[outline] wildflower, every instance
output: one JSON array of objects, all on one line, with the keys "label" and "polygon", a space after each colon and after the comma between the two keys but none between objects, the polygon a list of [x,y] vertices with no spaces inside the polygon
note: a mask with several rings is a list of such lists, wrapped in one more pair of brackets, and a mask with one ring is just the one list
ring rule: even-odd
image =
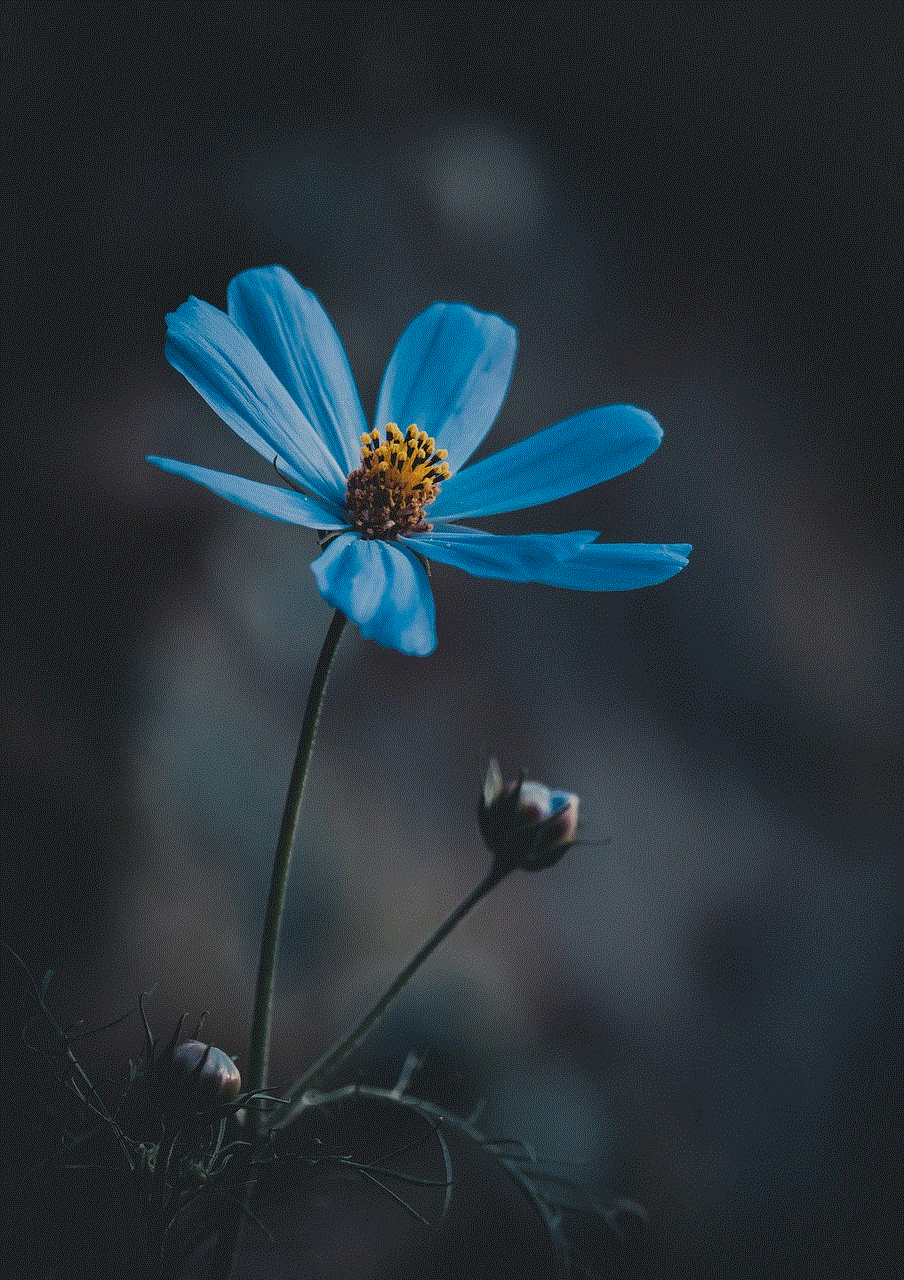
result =
[{"label": "wildflower", "polygon": [[408,654],[427,655],[436,645],[434,604],[424,559],[450,564],[479,576],[589,590],[626,589],[663,581],[686,565],[689,546],[653,544],[599,545],[594,531],[500,537],[456,522],[533,506],[585,489],[639,464],[657,447],[663,432],[650,414],[624,404],[594,409],[570,418],[469,467],[463,467],[491,427],[508,389],[516,348],[515,329],[499,317],[458,304],[435,303],[410,323],[395,348],[379,390],[375,426],[369,431],[343,346],[318,300],[280,266],[244,271],[229,284],[227,314],[192,297],[168,317],[167,358],[238,435],[270,462],[288,487],[278,487],[160,457],[148,459],[252,511],[318,530],[322,552],[311,566],[321,595],[358,625],[363,635]]},{"label": "wildflower", "polygon": [[516,782],[504,783],[497,761],[491,758],[486,774],[478,809],[478,820],[483,840],[494,857],[497,870],[519,867],[525,870],[543,870],[557,862],[575,842],[578,819],[579,798],[571,793],[553,790],[539,783],[526,781],[523,774]]},{"label": "wildflower", "polygon": [[195,1039],[179,1043],[163,1061],[163,1070],[166,1081],[166,1104],[176,1111],[185,1108],[191,1111],[201,1111],[232,1101],[239,1095],[241,1088],[240,1074],[232,1058],[217,1047],[204,1044]]}]

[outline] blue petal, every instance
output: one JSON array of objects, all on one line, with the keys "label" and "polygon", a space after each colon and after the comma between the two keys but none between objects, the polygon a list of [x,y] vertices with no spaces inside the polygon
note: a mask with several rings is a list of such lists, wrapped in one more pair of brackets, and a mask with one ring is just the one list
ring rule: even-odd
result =
[{"label": "blue petal", "polygon": [[347,533],[338,535],[311,566],[320,592],[331,605],[342,610],[360,629],[363,635],[385,646],[412,655],[425,656],[436,647],[435,606],[427,575],[415,556],[402,547],[379,540],[363,540],[355,534]]},{"label": "blue petal", "polygon": [[237,476],[157,456],[150,456],[146,459],[169,472],[184,476],[206,487],[218,495],[251,511],[291,523],[319,529],[336,529],[346,527],[348,523],[347,514],[340,508],[319,503],[307,496],[288,489],[256,482]]},{"label": "blue petal", "polygon": [[516,510],[548,502],[612,478],[642,462],[657,448],[663,432],[651,414],[624,404],[592,409],[544,430],[481,461],[443,483],[442,490],[430,510],[431,517],[453,520]]},{"label": "blue petal", "polygon": [[440,526],[429,532],[404,540],[407,545],[429,559],[454,566],[479,577],[496,578],[519,582],[546,582],[598,536],[594,530],[560,534],[498,535],[456,526]]},{"label": "blue petal", "polygon": [[467,460],[483,439],[495,419],[508,390],[518,340],[515,329],[497,315],[486,314],[460,304],[436,303],[414,319],[404,331],[385,371],[378,398],[375,424],[381,431],[387,422],[396,422],[403,431],[413,422],[435,439],[437,447],[449,450],[448,465],[453,473]]},{"label": "blue petal", "polygon": [[632,589],[661,582],[677,574],[687,563],[691,547],[686,544],[604,544],[594,543],[583,548],[570,560],[555,567],[544,581],[551,585],[579,590],[599,591]]},{"label": "blue petal", "polygon": [[330,320],[315,295],[302,287],[283,267],[273,266],[245,271],[232,280],[227,292],[229,318],[249,338],[314,427],[321,433],[332,455],[342,462],[346,475],[359,466],[361,458],[361,436],[367,426],[345,350]]},{"label": "blue petal", "polygon": [[271,462],[276,457],[282,460],[282,469],[317,497],[343,504],[348,475],[250,340],[235,326],[225,313],[192,297],[166,318],[169,328],[166,346],[167,360],[182,373],[208,403],[239,436]]}]

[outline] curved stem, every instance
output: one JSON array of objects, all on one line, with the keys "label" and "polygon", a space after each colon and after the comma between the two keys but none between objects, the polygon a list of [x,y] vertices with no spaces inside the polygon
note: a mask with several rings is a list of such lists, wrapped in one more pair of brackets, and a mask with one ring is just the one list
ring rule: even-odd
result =
[{"label": "curved stem", "polygon": [[287,1102],[272,1115],[270,1121],[271,1127],[280,1127],[291,1120],[305,1091],[326,1075],[351,1053],[381,1017],[397,995],[427,958],[462,919],[484,896],[502,880],[507,873],[507,869],[501,870],[495,864],[489,873],[427,940],[356,1026],[330,1048],[290,1087]]},{"label": "curved stem", "polygon": [[287,795],[275,853],[261,944],[250,1044],[248,1078],[244,1084],[249,1093],[265,1089],[269,1051],[277,951],[294,841],[299,821],[307,771],[312,752],[328,676],[346,621],[345,615],[336,609],[316,665],[309,692],[294,766]]}]

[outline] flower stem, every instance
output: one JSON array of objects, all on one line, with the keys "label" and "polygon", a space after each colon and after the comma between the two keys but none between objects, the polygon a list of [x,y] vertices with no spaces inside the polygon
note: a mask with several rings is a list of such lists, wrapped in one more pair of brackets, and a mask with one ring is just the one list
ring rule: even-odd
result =
[{"label": "flower stem", "polygon": [[417,970],[443,940],[478,902],[503,879],[508,872],[495,864],[490,872],[436,930],[388,987],[367,1014],[351,1030],[320,1057],[289,1089],[287,1102],[270,1117],[271,1128],[281,1127],[289,1122],[297,1111],[304,1093],[332,1070],[351,1053],[383,1015],[391,1003]]},{"label": "flower stem", "polygon": [[311,757],[328,676],[346,621],[345,615],[337,609],[333,617],[317,662],[309,692],[295,761],[287,795],[274,859],[260,951],[250,1045],[248,1076],[244,1086],[251,1092],[263,1090],[266,1085],[272,1018],[272,1007],[278,945],[294,842],[299,820],[308,766]]}]

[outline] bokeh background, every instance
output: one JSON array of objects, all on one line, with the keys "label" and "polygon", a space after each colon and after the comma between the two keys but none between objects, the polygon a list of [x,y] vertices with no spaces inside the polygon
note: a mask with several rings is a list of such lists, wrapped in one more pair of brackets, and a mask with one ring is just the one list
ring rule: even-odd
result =
[{"label": "bokeh background", "polygon": [[[188,6],[93,15],[75,32],[34,8],[4,42],[15,75],[5,128],[14,149],[6,235],[12,269],[5,310],[7,436],[4,751],[10,839],[4,862],[4,935],[36,973],[52,966],[58,1014],[100,1023],[150,988],[157,1026],[209,1008],[208,1035],[243,1060],[266,879],[307,685],[330,616],[307,568],[317,549],[307,532],[250,515],[145,464],[151,451],[267,479],[266,469],[163,360],[163,315],[192,293],[220,306],[233,273],[278,261],[318,294],[345,341],[368,413],[394,342],[410,318],[438,297],[500,312],[518,326],[521,344],[511,391],[481,455],[597,403],[634,401],[662,421],[666,440],[646,465],[600,488],[483,526],[518,531],[599,527],[607,541],[693,542],[692,566],[661,587],[594,596],[478,580],[435,566],[439,648],[429,659],[408,659],[346,634],[323,718],[286,924],[274,1060],[277,1080],[320,1051],[484,871],[473,815],[485,755],[581,795],[587,845],[542,876],[512,878],[437,955],[355,1067],[371,1083],[392,1083],[407,1050],[428,1051],[423,1092],[464,1112],[485,1096],[495,1129],[585,1165],[588,1182],[641,1200],[652,1213],[616,1259],[622,1275],[894,1275],[894,1206],[900,1190],[900,518],[895,399],[892,36],[880,23],[770,25],[754,12],[673,27],[656,6],[628,18],[538,5],[467,22],[461,10]],[[11,1040],[12,1086],[26,1085],[14,1140],[43,1112],[42,1072]],[[85,1045],[92,1067],[114,1078],[139,1041],[134,1021]],[[28,1000],[7,968],[7,1005],[14,1038]]]}]

